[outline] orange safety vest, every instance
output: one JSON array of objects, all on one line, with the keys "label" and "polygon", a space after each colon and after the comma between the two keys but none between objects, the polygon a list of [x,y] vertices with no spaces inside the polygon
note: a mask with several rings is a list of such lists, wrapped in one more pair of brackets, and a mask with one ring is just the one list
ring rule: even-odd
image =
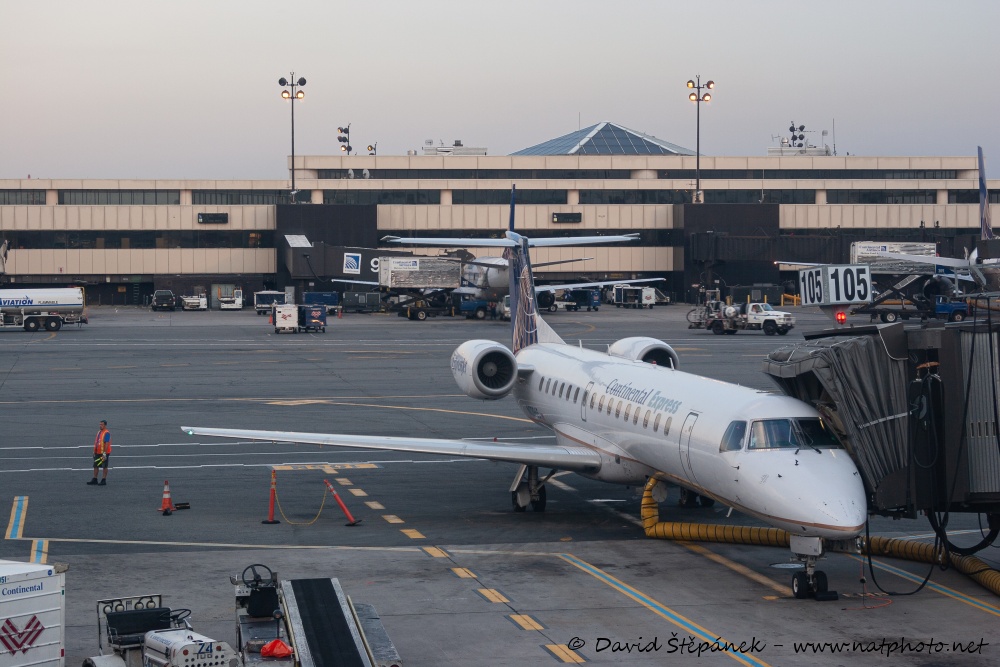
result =
[{"label": "orange safety vest", "polygon": [[94,454],[110,454],[111,450],[111,436],[110,431],[102,427],[98,432],[95,438],[94,449]]}]

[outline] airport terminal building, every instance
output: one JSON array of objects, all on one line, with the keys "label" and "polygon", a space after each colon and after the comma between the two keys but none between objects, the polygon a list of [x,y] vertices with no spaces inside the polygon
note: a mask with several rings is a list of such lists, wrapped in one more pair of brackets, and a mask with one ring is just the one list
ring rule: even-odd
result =
[{"label": "airport terminal building", "polygon": [[[383,236],[501,237],[507,226],[511,186],[517,186],[517,229],[527,235],[562,236],[639,233],[636,243],[536,250],[535,262],[584,257],[589,260],[537,269],[538,282],[663,277],[675,298],[684,299],[709,276],[725,287],[781,282],[774,260],[846,263],[852,241],[936,241],[940,255],[961,256],[979,236],[978,166],[973,146],[960,157],[891,157],[837,156],[822,148],[787,145],[760,157],[696,157],[692,151],[611,123],[601,123],[506,156],[488,156],[460,145],[397,156],[294,156],[295,194],[288,180],[0,180],[0,238],[10,242],[4,283],[28,286],[87,285],[88,302],[143,305],[155,288],[186,294],[203,287],[212,300],[236,286],[249,290],[290,285],[313,290],[343,289],[328,278],[371,280],[371,258],[402,248],[381,243]],[[361,267],[345,262],[346,250],[367,248]],[[306,236],[313,248],[290,247],[288,235]],[[1000,181],[990,183],[992,206],[1000,204]],[[703,202],[696,201],[695,182],[700,183]]]}]

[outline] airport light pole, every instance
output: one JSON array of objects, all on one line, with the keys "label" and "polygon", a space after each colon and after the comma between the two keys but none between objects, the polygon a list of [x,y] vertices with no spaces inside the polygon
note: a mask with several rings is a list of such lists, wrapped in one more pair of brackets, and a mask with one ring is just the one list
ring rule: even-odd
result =
[{"label": "airport light pole", "polygon": [[295,147],[294,124],[294,103],[296,99],[300,100],[304,98],[304,93],[296,88],[306,85],[306,81],[302,76],[296,81],[294,77],[294,71],[290,75],[290,80],[287,80],[283,77],[279,79],[279,85],[284,88],[281,93],[282,99],[291,100],[291,187],[290,200],[292,204],[296,203],[296,196],[297,192],[295,184]]},{"label": "airport light pole", "polygon": [[714,81],[710,80],[703,85],[700,82],[700,75],[696,75],[696,79],[687,81],[687,88],[697,91],[689,94],[689,100],[696,103],[696,185],[694,203],[702,203],[702,195],[700,185],[700,103],[711,101],[711,95],[709,92],[701,93],[703,89],[710,90],[714,89],[715,85]]}]

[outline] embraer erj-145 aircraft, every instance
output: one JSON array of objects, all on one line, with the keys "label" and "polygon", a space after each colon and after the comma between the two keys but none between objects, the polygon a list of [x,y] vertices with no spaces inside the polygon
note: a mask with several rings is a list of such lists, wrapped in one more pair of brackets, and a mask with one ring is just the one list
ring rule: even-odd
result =
[{"label": "embraer erj-145 aircraft", "polygon": [[[858,469],[811,405],[798,400],[678,371],[678,355],[668,344],[654,338],[634,337],[619,340],[604,352],[568,345],[536,313],[529,253],[532,241],[514,232],[514,197],[512,192],[510,231],[506,234],[505,254],[511,266],[512,349],[490,340],[469,340],[458,347],[451,356],[450,368],[460,388],[472,398],[492,400],[511,394],[529,418],[555,433],[555,444],[539,445],[455,440],[192,427],[181,427],[190,435],[353,447],[471,457],[522,464],[510,488],[515,510],[545,510],[547,480],[559,469],[597,480],[638,487],[651,478],[674,483],[694,493],[731,507],[791,533],[791,550],[806,564],[805,571],[794,574],[793,589],[797,597],[827,590],[827,577],[814,566],[823,552],[823,541],[856,538],[865,524],[867,504]],[[540,467],[553,471],[541,478]]]}]

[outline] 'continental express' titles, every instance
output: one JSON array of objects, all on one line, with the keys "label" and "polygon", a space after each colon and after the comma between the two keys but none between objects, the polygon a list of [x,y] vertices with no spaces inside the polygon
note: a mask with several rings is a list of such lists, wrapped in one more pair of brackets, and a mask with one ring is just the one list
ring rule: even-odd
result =
[{"label": "'continental express' titles", "polygon": [[609,384],[607,390],[609,394],[656,410],[660,410],[675,415],[683,402],[676,399],[671,399],[661,394],[659,390],[634,388],[630,383],[623,384],[613,379]]}]

